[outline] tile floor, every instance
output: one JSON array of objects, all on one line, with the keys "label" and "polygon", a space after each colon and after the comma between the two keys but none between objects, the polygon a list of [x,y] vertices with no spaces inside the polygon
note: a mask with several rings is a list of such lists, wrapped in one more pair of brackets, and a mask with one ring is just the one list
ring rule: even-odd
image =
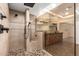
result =
[{"label": "tile floor", "polygon": [[54,56],[73,56],[74,54],[74,47],[73,43],[65,42],[59,42],[61,43],[57,43],[53,45],[46,47],[45,50]]},{"label": "tile floor", "polygon": [[76,56],[79,56],[79,44],[77,44],[76,47]]}]

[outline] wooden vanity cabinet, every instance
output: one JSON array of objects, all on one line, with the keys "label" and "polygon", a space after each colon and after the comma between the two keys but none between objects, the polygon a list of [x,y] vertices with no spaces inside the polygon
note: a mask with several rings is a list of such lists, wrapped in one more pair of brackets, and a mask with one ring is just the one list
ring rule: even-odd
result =
[{"label": "wooden vanity cabinet", "polygon": [[62,42],[63,38],[63,33],[45,33],[45,46],[47,46],[57,43]]}]

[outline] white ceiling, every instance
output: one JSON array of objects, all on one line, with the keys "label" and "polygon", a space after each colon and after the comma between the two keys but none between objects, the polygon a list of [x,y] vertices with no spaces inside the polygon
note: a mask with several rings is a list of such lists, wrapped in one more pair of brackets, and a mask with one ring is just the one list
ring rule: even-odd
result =
[{"label": "white ceiling", "polygon": [[[44,11],[48,9],[52,9],[53,9],[54,5],[56,8],[56,4],[58,6],[60,4],[47,3],[35,3],[34,7],[33,8],[26,6],[24,6],[24,3],[9,3],[9,8],[17,11],[24,12],[25,12],[25,9],[29,8],[30,9],[30,13],[37,16],[39,13],[39,12],[43,10]],[[45,12],[40,12],[43,13]],[[46,7],[47,9],[45,9]],[[53,5],[53,6],[52,7],[52,5]],[[50,7],[51,8],[49,8],[49,7]]]},{"label": "white ceiling", "polygon": [[[74,15],[74,4],[72,3],[64,3],[60,5],[56,8],[50,11],[52,14],[56,14],[56,16],[59,16],[61,18],[67,18]],[[67,15],[65,14],[68,13]],[[69,10],[66,10],[67,9]]]},{"label": "white ceiling", "polygon": [[24,12],[26,11],[24,10],[28,8],[31,9],[30,7],[26,6],[25,7],[23,3],[9,3],[9,8],[17,11]]},{"label": "white ceiling", "polygon": [[31,13],[35,14],[37,12],[41,10],[39,9],[42,9],[49,5],[51,3],[35,3],[35,5],[34,5],[32,9],[32,7],[24,6],[24,3],[9,3],[9,8],[17,11],[24,12],[25,12],[26,9],[29,8],[31,12]]},{"label": "white ceiling", "polygon": [[[30,9],[30,13],[36,16],[41,16],[41,14],[43,19],[43,15],[45,16],[45,18],[44,16],[45,20],[44,19],[42,21],[46,21],[46,19],[49,20],[48,18],[50,17],[46,16],[45,15],[47,15],[44,13],[47,13],[53,15],[53,17],[51,16],[53,18],[50,18],[54,20],[54,18],[56,22],[56,18],[58,22],[59,18],[57,17],[59,17],[65,20],[66,16],[63,16],[65,14],[64,11],[67,7],[68,8],[70,9],[66,12],[69,12],[69,15],[66,15],[69,16],[71,14],[75,13],[74,12],[74,4],[70,3],[61,4],[63,3],[60,4],[56,3],[57,4],[53,3],[35,3],[34,7],[33,8],[26,6],[24,6],[24,3],[9,3],[9,8],[17,11],[24,12],[25,12],[25,9],[29,8]],[[56,9],[56,7],[57,7],[57,8]],[[61,16],[63,17],[60,17]],[[67,22],[67,19],[66,20]],[[61,21],[62,21],[62,20],[61,19]]]},{"label": "white ceiling", "polygon": [[[73,23],[73,21],[74,17],[73,19],[74,13],[74,4],[72,3],[65,3],[63,4],[62,4],[53,9],[49,10],[48,12],[44,14],[39,17],[38,17],[40,21],[46,22],[47,20],[49,23],[49,19],[51,22],[57,22],[55,23],[59,22],[57,23],[62,22],[66,22]],[[68,12],[68,14],[66,16],[65,13],[66,13]],[[68,8],[68,10],[66,12],[66,8]]]}]

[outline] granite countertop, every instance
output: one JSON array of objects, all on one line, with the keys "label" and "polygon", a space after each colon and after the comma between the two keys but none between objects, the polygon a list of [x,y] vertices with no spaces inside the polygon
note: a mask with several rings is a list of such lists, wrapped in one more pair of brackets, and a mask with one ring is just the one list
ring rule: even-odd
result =
[{"label": "granite countertop", "polygon": [[62,33],[64,32],[55,31],[57,32],[51,31],[47,31],[44,33],[49,33],[47,34],[52,33]]}]

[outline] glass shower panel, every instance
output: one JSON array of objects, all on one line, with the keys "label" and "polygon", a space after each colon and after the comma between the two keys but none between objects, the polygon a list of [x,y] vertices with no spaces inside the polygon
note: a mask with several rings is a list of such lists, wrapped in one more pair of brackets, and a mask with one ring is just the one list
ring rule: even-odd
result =
[{"label": "glass shower panel", "polygon": [[[36,27],[38,32],[39,31],[40,31],[44,33],[43,39],[44,37],[43,42],[43,47],[46,51],[52,55],[57,56],[73,56],[74,54],[74,4],[72,3],[65,3],[59,4],[55,3],[57,4],[50,3],[48,6],[43,9],[41,9],[40,13],[39,11],[39,16],[37,18],[37,27]],[[42,4],[43,6],[47,4],[45,3]]]}]

